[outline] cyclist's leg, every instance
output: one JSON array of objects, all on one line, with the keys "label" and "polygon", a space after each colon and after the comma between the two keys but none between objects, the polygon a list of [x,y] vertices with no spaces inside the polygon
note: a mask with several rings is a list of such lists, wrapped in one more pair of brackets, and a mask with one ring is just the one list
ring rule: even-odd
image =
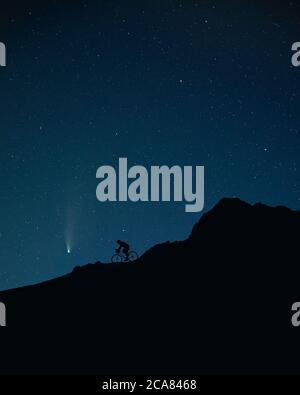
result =
[{"label": "cyclist's leg", "polygon": [[123,248],[123,251],[126,257],[125,258],[126,261],[130,260],[129,259],[129,248]]}]

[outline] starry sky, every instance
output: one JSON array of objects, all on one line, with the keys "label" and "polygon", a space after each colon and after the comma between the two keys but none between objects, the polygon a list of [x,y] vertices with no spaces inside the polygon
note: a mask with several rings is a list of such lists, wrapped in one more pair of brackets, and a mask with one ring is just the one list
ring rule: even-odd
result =
[{"label": "starry sky", "polygon": [[[201,214],[185,213],[183,203],[117,203],[99,203],[96,199],[96,169],[103,164],[117,166],[119,157],[127,157],[130,165],[205,165],[205,212],[223,197],[236,196],[253,203],[258,201],[274,205],[283,204],[295,209],[300,208],[300,88],[300,69],[291,65],[291,45],[300,39],[300,4],[295,1],[223,1],[165,0],[67,1],[49,0],[45,2],[13,0],[1,3],[0,22],[0,40],[7,46],[7,67],[0,68],[0,159],[1,163],[0,228],[0,290],[34,283],[69,272],[77,264],[110,260],[117,239],[124,239],[140,254],[155,243],[186,238]],[[71,245],[71,253],[67,254],[66,241]]]}]

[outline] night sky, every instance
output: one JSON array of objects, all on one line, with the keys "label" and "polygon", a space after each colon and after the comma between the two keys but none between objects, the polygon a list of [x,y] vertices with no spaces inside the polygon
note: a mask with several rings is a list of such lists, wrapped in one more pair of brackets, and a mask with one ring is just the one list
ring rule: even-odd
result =
[{"label": "night sky", "polygon": [[[236,196],[253,203],[258,201],[273,205],[283,204],[295,209],[300,208],[300,69],[291,65],[291,45],[300,39],[300,3],[295,1],[167,1],[79,1],[15,2],[1,2],[0,19],[0,40],[7,45],[7,67],[0,67],[0,157],[1,163],[0,248],[0,290],[33,283],[67,273],[77,264],[110,260],[117,239],[126,240],[140,255],[155,243],[186,238],[202,213],[185,213],[184,203],[101,203],[96,200],[96,169],[103,164],[117,166],[119,157],[127,157],[130,165],[205,165],[205,212],[223,197]],[[71,241],[71,254],[67,254],[66,239]]]}]

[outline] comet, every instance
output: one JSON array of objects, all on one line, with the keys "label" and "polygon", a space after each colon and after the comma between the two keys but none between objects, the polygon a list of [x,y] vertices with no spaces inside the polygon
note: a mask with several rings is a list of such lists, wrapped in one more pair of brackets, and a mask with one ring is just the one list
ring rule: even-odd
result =
[{"label": "comet", "polygon": [[79,219],[78,215],[78,210],[76,210],[76,202],[72,201],[71,202],[69,201],[65,209],[65,220],[64,229],[63,234],[64,232],[64,237],[66,252],[68,255],[71,254],[76,246],[76,234],[78,234],[78,225]]},{"label": "comet", "polygon": [[67,231],[65,234],[65,242],[66,246],[67,254],[71,254],[71,237],[70,232]]},{"label": "comet", "polygon": [[72,249],[73,245],[74,224],[74,218],[72,214],[70,207],[67,211],[66,222],[65,230],[64,233],[65,239],[65,243],[67,254],[71,254]]}]

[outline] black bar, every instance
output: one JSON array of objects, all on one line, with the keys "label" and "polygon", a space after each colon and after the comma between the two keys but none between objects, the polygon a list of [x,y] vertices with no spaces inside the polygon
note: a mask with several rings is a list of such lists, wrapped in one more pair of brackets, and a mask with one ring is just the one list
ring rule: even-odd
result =
[{"label": "black bar", "polygon": [[[75,393],[88,394],[107,394],[124,392],[129,393],[137,393],[142,391],[146,393],[159,393],[163,391],[182,393],[219,394],[227,393],[232,394],[239,394],[252,392],[254,394],[264,391],[269,394],[272,391],[286,393],[293,388],[297,388],[298,380],[298,376],[203,376],[199,375],[187,376],[180,376],[176,375],[172,376],[104,376],[100,375],[82,376],[67,376],[63,375],[51,376],[22,376],[8,375],[6,376],[0,376],[0,390],[2,394],[19,393],[51,393],[55,394],[61,392],[71,394]],[[133,390],[133,383],[136,383]]]}]

